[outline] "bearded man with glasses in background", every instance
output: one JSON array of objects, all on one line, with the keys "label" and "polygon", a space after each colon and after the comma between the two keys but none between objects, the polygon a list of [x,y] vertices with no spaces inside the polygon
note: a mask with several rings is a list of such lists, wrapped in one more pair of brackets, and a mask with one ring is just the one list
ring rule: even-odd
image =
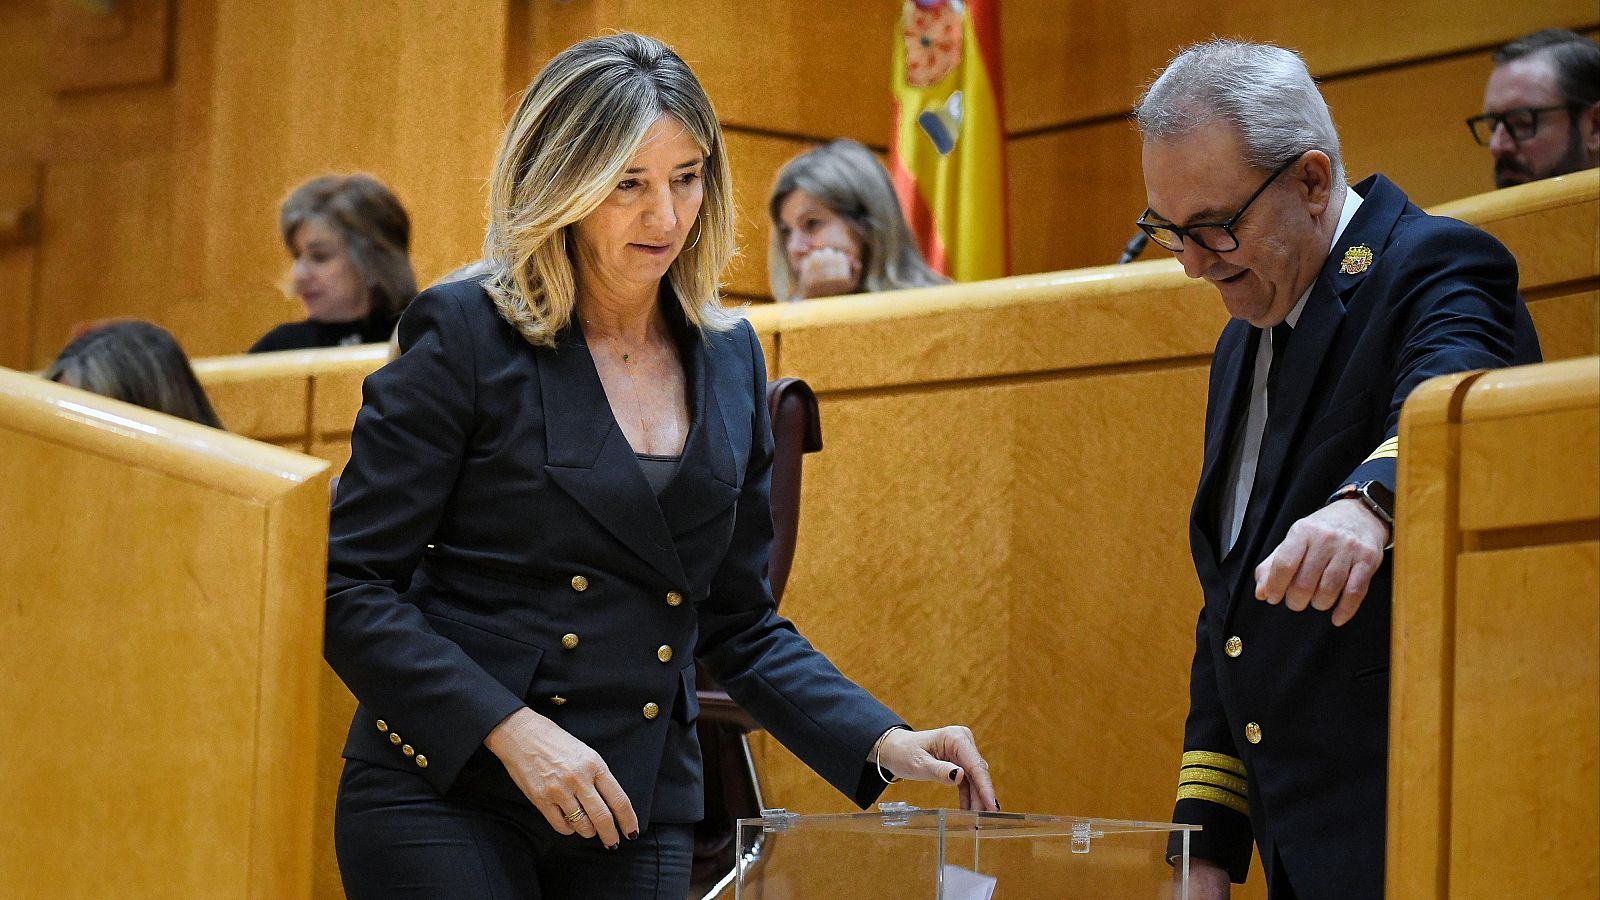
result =
[{"label": "bearded man with glasses in background", "polygon": [[1204,826],[1191,837],[1190,898],[1220,898],[1247,875],[1253,843],[1259,848],[1272,900],[1379,900],[1383,895],[1391,576],[1399,413],[1412,388],[1438,374],[1539,361],[1537,337],[1517,287],[1517,263],[1493,237],[1461,222],[1427,215],[1381,174],[1347,186],[1337,134],[1324,100],[1298,54],[1269,45],[1217,40],[1184,49],[1147,89],[1137,108],[1148,208],[1137,225],[1180,260],[1187,275],[1213,283],[1230,315],[1212,358],[1202,469],[1190,520],[1191,551],[1202,589],[1174,821]]},{"label": "bearded man with glasses in background", "polygon": [[1570,30],[1552,28],[1539,31],[1507,44],[1493,55],[1495,66],[1486,85],[1483,114],[1466,119],[1474,139],[1492,153],[1496,188],[1501,188],[1580,171],[1600,165],[1600,45]]}]

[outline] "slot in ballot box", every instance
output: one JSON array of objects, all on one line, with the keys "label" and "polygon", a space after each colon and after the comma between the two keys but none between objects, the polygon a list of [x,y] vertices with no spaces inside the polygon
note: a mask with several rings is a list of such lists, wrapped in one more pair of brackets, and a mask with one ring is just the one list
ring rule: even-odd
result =
[{"label": "slot in ballot box", "polygon": [[[763,817],[740,819],[736,900],[818,900],[822,898],[871,898],[875,900],[1020,900],[1024,898],[1095,898],[1186,899],[1189,836],[1198,826],[1161,823],[1010,813],[980,813],[943,809],[925,810],[902,803],[884,803],[873,813],[801,816],[781,809],[763,810]],[[1172,862],[1168,864],[1169,838],[1175,835]]]}]

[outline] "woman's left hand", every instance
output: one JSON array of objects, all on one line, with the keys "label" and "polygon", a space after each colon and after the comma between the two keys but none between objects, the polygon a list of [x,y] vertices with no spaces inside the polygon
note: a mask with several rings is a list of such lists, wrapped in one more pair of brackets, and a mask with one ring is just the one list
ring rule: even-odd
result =
[{"label": "woman's left hand", "polygon": [[998,811],[999,807],[987,763],[979,752],[971,731],[965,726],[954,725],[925,731],[912,731],[901,728],[891,730],[882,740],[879,761],[884,770],[906,780],[931,781],[958,786],[962,809],[976,811]]}]

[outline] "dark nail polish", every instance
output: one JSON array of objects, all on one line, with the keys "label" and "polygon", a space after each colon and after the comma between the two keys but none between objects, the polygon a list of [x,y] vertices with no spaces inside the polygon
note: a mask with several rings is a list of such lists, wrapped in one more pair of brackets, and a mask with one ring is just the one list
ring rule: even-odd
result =
[{"label": "dark nail polish", "polygon": [[606,849],[609,851],[613,851],[618,849],[619,844],[615,843],[606,845]]},{"label": "dark nail polish", "polygon": [[959,769],[954,769],[954,768],[949,771],[948,776],[949,780],[953,782],[957,780],[959,773]]},{"label": "dark nail polish", "polygon": [[996,798],[995,803],[996,812],[1003,811],[1001,806],[998,800]]},{"label": "dark nail polish", "polygon": [[639,832],[636,830],[627,834],[627,838],[630,840],[637,840],[639,837]]}]

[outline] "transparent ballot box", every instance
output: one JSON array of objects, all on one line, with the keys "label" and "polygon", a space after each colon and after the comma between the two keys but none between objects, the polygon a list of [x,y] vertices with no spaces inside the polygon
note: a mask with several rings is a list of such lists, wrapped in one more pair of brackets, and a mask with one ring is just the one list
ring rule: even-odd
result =
[{"label": "transparent ballot box", "polygon": [[[900,803],[885,803],[874,813],[802,816],[779,809],[764,811],[761,818],[739,819],[736,900],[819,900],[823,898],[869,898],[873,900],[1019,900],[1023,898],[1124,898],[1185,900],[1189,838],[1196,826],[1161,823],[1006,813],[977,813],[942,809],[926,810]],[[1168,863],[1170,836],[1176,856]]]}]

